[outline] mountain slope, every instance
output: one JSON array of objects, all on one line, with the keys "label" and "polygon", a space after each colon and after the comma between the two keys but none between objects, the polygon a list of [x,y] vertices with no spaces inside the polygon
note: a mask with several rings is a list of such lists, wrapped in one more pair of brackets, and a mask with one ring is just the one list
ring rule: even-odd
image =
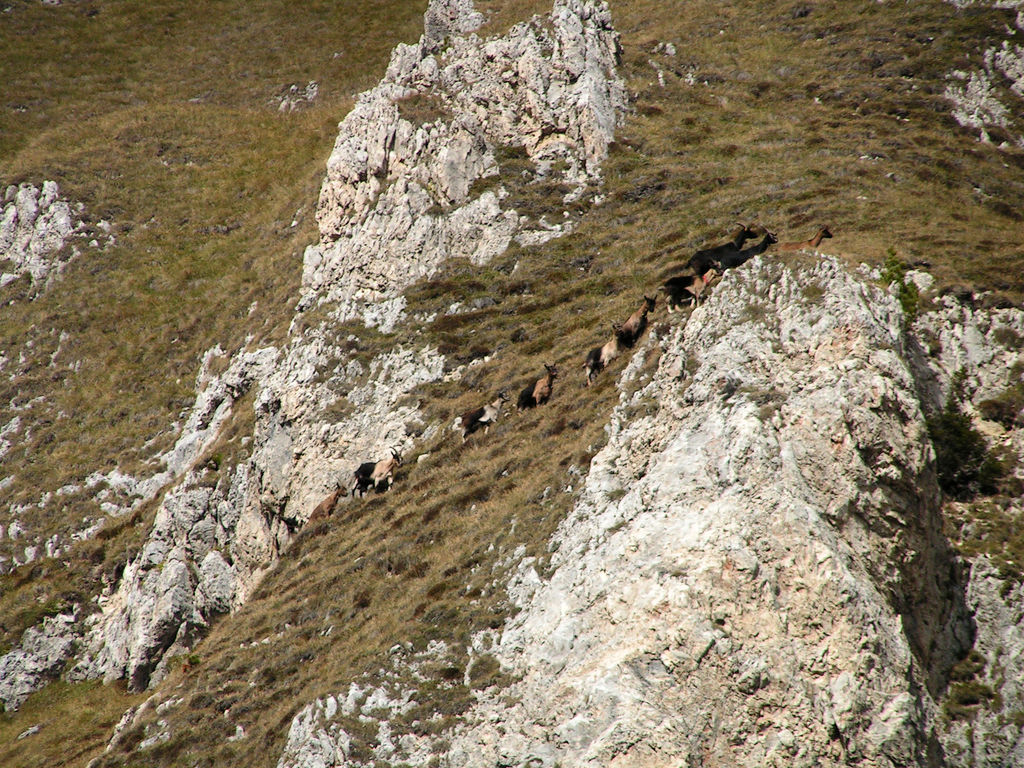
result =
[{"label": "mountain slope", "polygon": [[[318,212],[321,243],[306,251],[301,290],[296,260],[276,266],[271,245],[261,275],[279,287],[278,310],[240,301],[234,314],[197,313],[217,320],[188,343],[204,351],[220,333],[229,351],[206,354],[184,430],[168,430],[141,452],[165,461],[140,467],[115,448],[116,466],[144,477],[177,466],[183,482],[105,529],[109,534],[65,549],[66,574],[46,560],[15,570],[4,586],[12,647],[41,613],[22,609],[32,591],[46,614],[64,611],[107,585],[139,608],[157,656],[84,668],[144,686],[165,675],[149,705],[131,714],[105,762],[276,763],[287,740],[286,765],[330,708],[363,707],[365,719],[345,722],[348,758],[398,760],[390,733],[412,735],[417,761],[445,751],[457,718],[473,716],[474,690],[509,682],[518,662],[507,651],[478,646],[511,610],[504,583],[538,557],[542,580],[561,562],[548,553],[550,537],[570,511],[611,418],[620,363],[584,394],[579,387],[582,356],[705,237],[725,231],[735,219],[758,219],[796,240],[827,219],[850,262],[879,259],[889,246],[908,260],[927,260],[938,282],[925,298],[958,284],[1001,291],[981,301],[1000,305],[1020,298],[1017,205],[1021,197],[1020,150],[978,143],[949,116],[946,74],[1004,34],[1005,12],[921,3],[904,8],[693,3],[673,16],[654,3],[610,9],[623,45],[621,65],[633,106],[604,165],[545,141],[570,110],[554,112],[551,125],[501,134],[501,120],[490,115],[492,74],[462,103],[434,84],[432,71],[414,71],[401,51],[392,59],[391,82],[418,76],[379,104],[413,132],[383,137],[385,164],[353,177],[332,157]],[[872,743],[889,755],[892,736],[909,755],[923,755],[954,662],[969,647],[960,581],[931,575],[884,598],[882,610],[916,617],[904,604],[940,592],[951,607],[934,625],[892,639],[929,689],[922,711],[836,724],[841,735],[891,721],[894,731]],[[462,447],[445,429],[454,416],[538,375],[547,361],[562,370],[551,406],[506,421]],[[331,520],[299,531],[312,508],[351,467],[396,445],[423,460],[402,470],[391,494],[343,505]],[[655,386],[625,411],[630,416],[664,407],[677,396],[665,379],[702,371],[677,332],[659,327],[621,387]],[[65,487],[67,476],[27,462],[40,448],[25,438],[4,465],[15,469],[13,517],[50,536],[59,508],[25,506],[30,490]],[[940,408],[955,370],[944,370],[913,412],[914,488],[924,488],[926,519],[908,522],[933,530],[938,513],[921,413]],[[147,568],[159,585],[150,594],[172,596],[178,584],[199,585],[194,609],[172,597],[164,613],[135,600],[127,585]],[[40,312],[57,286],[35,298],[23,288],[13,295],[12,343],[25,343],[28,318],[49,328]],[[339,222],[356,211],[357,228],[410,247],[338,251]],[[798,288],[782,295],[777,308],[841,300],[815,280],[801,284],[803,256],[789,262]],[[768,312],[736,270],[721,287],[749,325]],[[916,534],[888,554],[951,563],[949,546]],[[411,158],[426,145],[418,132],[459,155],[440,177]],[[425,28],[457,30],[471,8],[457,3],[432,7]],[[472,113],[492,131],[479,149],[444,131]],[[455,221],[466,197],[485,207],[456,231],[421,232],[426,221]],[[535,26],[545,55],[545,31],[595,12],[567,3],[568,12]],[[43,757],[36,745],[66,732],[46,728],[21,742],[18,760]],[[1020,322],[989,320],[985,344],[1013,339]],[[770,388],[742,393],[762,410],[795,395]],[[965,398],[1001,394],[1012,382],[970,384]],[[413,178],[419,188],[372,189],[376,179]],[[868,558],[868,577],[909,581]],[[473,51],[457,36],[452,50],[437,46],[437,61]],[[115,501],[127,507],[148,493],[126,484]],[[77,478],[103,467],[88,455],[76,457]],[[474,238],[492,227],[502,234],[481,254]],[[260,342],[238,347],[243,332],[258,328],[266,310]],[[866,305],[899,314],[892,302],[867,292]],[[576,724],[567,744],[592,743],[586,727]],[[301,292],[300,312],[294,320],[279,311]],[[474,254],[470,262],[433,258],[447,250]],[[32,365],[10,381],[22,398]],[[310,232],[281,223],[297,247]],[[154,340],[153,355],[180,342],[179,336]],[[110,623],[105,649],[126,631]],[[203,285],[218,281],[221,267],[210,264]],[[501,32],[507,8],[483,30]],[[353,688],[384,691],[374,704]],[[889,31],[897,24],[915,33],[893,40]],[[89,487],[76,503],[99,506]],[[35,404],[20,419],[43,423]],[[881,347],[905,343],[896,329]],[[708,361],[709,378],[730,373]],[[37,339],[38,354],[60,356]],[[680,425],[653,420],[667,434]],[[359,211],[374,205],[377,224]]]}]

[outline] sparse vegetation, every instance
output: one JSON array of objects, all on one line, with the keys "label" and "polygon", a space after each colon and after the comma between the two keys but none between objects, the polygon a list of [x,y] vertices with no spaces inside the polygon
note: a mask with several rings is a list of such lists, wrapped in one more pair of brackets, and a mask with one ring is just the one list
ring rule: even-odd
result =
[{"label": "sparse vegetation", "polygon": [[998,454],[990,450],[985,439],[974,426],[970,416],[962,411],[957,400],[958,387],[954,386],[943,409],[927,418],[928,431],[936,453],[936,468],[939,484],[945,493],[954,499],[963,500],[971,498],[979,493],[992,494],[998,492],[1000,480],[1007,474],[1007,467]]},{"label": "sparse vegetation", "polygon": [[965,557],[969,559],[984,555],[1009,587],[1024,581],[1024,510],[1014,503],[1013,497],[1000,495],[996,497],[960,504],[949,505],[945,512],[945,527],[947,535]]},{"label": "sparse vegetation", "polygon": [[1002,709],[1002,697],[989,685],[979,678],[983,677],[986,665],[985,658],[973,649],[950,670],[950,684],[943,702],[943,711],[948,720],[973,720],[982,706],[994,710]]},{"label": "sparse vegetation", "polygon": [[895,285],[896,296],[908,320],[912,320],[918,312],[920,301],[919,291],[915,284],[907,282],[905,278],[906,268],[896,255],[895,248],[890,248],[882,265],[881,272],[881,278],[884,285],[888,286]]},{"label": "sparse vegetation", "polygon": [[438,121],[446,121],[451,119],[452,115],[450,108],[437,96],[429,93],[418,92],[397,101],[400,116],[417,126]]},{"label": "sparse vegetation", "polygon": [[[428,421],[442,424],[509,383],[522,385],[551,361],[566,369],[548,406],[495,424],[485,439],[462,447],[447,434],[420,448],[431,456],[401,468],[393,492],[341,506],[329,522],[303,532],[245,607],[215,624],[197,652],[203,663],[177,666],[156,693],[190,702],[164,714],[174,739],[145,756],[148,765],[274,765],[297,708],[375,671],[398,638],[421,651],[433,638],[464,646],[472,631],[500,628],[508,612],[502,589],[505,564],[518,545],[538,558],[573,497],[562,492],[570,465],[585,467],[607,437],[602,428],[619,395],[609,374],[581,397],[581,354],[633,308],[647,273],[691,252],[742,217],[797,236],[818,220],[838,223],[829,247],[857,261],[896,242],[907,260],[930,258],[939,287],[964,280],[1018,302],[1024,294],[1019,237],[1022,152],[980,144],[952,124],[942,94],[947,68],[965,63],[1008,17],[995,9],[962,14],[938,4],[870,5],[824,2],[797,16],[788,0],[768,8],[695,0],[682,15],[658,0],[611,5],[623,38],[622,74],[636,100],[607,161],[601,206],[562,202],[567,188],[552,179],[532,183],[533,166],[517,148],[499,149],[500,175],[477,183],[474,194],[502,183],[518,213],[553,223],[580,216],[576,233],[536,248],[514,247],[488,267],[453,261],[408,293],[410,315],[443,314],[384,335],[350,323],[337,336],[353,339],[347,353],[364,364],[392,344],[435,344],[456,365],[479,361],[460,381],[429,384],[416,391]],[[31,343],[34,357],[0,384],[0,402],[16,404],[38,428],[4,460],[15,469],[10,501],[35,504],[40,490],[78,481],[97,467],[147,472],[146,460],[174,440],[169,426],[190,403],[198,355],[218,341],[232,353],[250,332],[267,344],[284,341],[298,285],[301,249],[316,237],[312,211],[325,160],[352,93],[377,81],[393,42],[418,38],[424,3],[223,4],[215,22],[163,0],[147,3],[15,4],[0,68],[15,107],[0,110],[0,152],[6,183],[58,177],[64,194],[118,226],[118,244],[95,260],[74,262],[59,292],[24,303],[18,282],[4,288],[0,343],[12,361]],[[151,507],[112,525],[68,555],[69,566],[45,560],[0,581],[0,612],[10,643],[33,618],[19,607],[84,601],[134,553],[151,520]],[[138,700],[111,686],[67,689],[104,714],[87,720],[54,716],[32,740],[14,741],[40,710],[29,707],[0,721],[0,763],[77,765],[98,754],[121,712]],[[953,495],[986,488],[986,447],[951,404],[933,428],[944,450],[942,471]],[[224,476],[241,459],[251,408],[239,407],[230,429],[207,455],[211,475]],[[431,673],[437,686],[455,683],[440,725],[420,717],[421,729],[449,725],[471,698],[456,656]],[[270,99],[283,83],[320,80],[320,99],[304,111],[279,115]],[[488,2],[490,33],[551,6],[547,1]],[[153,713],[99,764],[129,765]],[[93,513],[96,502],[83,493],[57,515],[32,521],[42,528]],[[495,663],[481,656],[469,671],[472,690],[505,682]],[[416,123],[442,116],[443,108],[426,95],[399,106]],[[984,689],[955,690],[963,713],[993,700]],[[1016,528],[1007,532],[1005,562],[1020,563]],[[354,749],[369,760],[373,733],[356,733]],[[248,738],[228,744],[226,709]],[[58,77],[51,56],[59,45],[70,53]],[[654,50],[668,40],[682,51],[673,58]],[[51,686],[35,700],[46,702],[63,689]],[[968,541],[995,539],[983,526]],[[72,334],[60,350],[54,328]],[[650,60],[663,67],[665,84],[659,84]],[[345,415],[343,400],[325,419]],[[456,302],[466,314],[443,315]]]},{"label": "sparse vegetation", "polygon": [[1019,363],[1010,371],[1010,379],[1013,383],[997,396],[980,402],[978,408],[984,418],[997,422],[1005,428],[1010,429],[1020,425],[1024,415],[1024,364]]}]

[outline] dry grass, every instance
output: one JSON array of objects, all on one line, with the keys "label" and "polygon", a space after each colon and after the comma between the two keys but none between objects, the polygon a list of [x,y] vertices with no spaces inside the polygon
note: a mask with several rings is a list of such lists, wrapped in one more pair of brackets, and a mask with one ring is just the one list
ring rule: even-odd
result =
[{"label": "dry grass", "polygon": [[[74,684],[57,682],[31,696],[16,714],[0,714],[0,763],[21,768],[48,768],[55,765],[84,765],[104,748],[115,725],[128,707],[141,702],[145,696],[127,694],[121,685],[106,686],[97,681]],[[33,727],[39,728],[36,732],[22,736]]]},{"label": "dry grass", "polygon": [[[314,696],[336,693],[361,674],[377,670],[394,642],[443,639],[459,647],[475,629],[500,626],[506,615],[501,561],[520,545],[544,562],[548,538],[575,498],[564,490],[604,442],[603,426],[617,397],[613,381],[629,356],[617,360],[589,391],[582,388],[584,353],[606,338],[608,322],[624,320],[670,267],[738,221],[760,220],[786,240],[804,239],[826,221],[836,236],[824,249],[879,264],[891,246],[907,262],[926,258],[940,282],[995,289],[1017,303],[1023,295],[1020,242],[1021,154],[981,145],[952,122],[941,96],[946,69],[962,64],[1004,20],[1002,11],[957,12],[942,2],[895,4],[692,2],[684,14],[652,0],[612,6],[623,40],[623,73],[636,100],[606,167],[606,203],[583,213],[576,233],[538,248],[513,249],[486,268],[455,262],[408,293],[410,311],[438,311],[459,300],[474,310],[385,336],[348,326],[360,339],[351,352],[365,360],[396,343],[436,343],[454,365],[492,357],[469,370],[462,382],[429,384],[418,391],[428,419],[444,424],[507,387],[512,398],[551,361],[561,369],[551,404],[525,414],[510,415],[463,446],[450,431],[420,450],[430,456],[402,468],[390,493],[341,506],[332,520],[305,531],[247,606],[217,624],[196,650],[200,663],[189,672],[175,671],[158,693],[184,697],[189,704],[168,712],[173,740],[144,758],[147,765],[274,765],[294,713]],[[289,257],[311,233],[307,218],[296,233],[275,241],[275,226],[312,199],[342,97],[286,118],[261,112],[242,148],[222,147],[236,182],[211,183],[187,165],[150,198],[150,211],[177,187],[210,189],[217,216],[195,201],[128,240],[113,267],[90,265],[109,288],[126,280],[126,310],[101,310],[75,298],[85,349],[109,367],[105,385],[97,362],[93,390],[106,409],[91,410],[82,402],[79,428],[101,436],[119,464],[138,454],[135,427],[108,436],[100,429],[104,419],[136,413],[154,430],[187,396],[196,354],[214,341],[240,340],[249,300],[259,297],[258,321],[271,339],[293,297],[298,259]],[[117,351],[117,334],[93,335],[103,322],[117,323],[167,346],[184,332],[189,352],[169,360],[101,350],[104,341]],[[241,226],[208,251],[198,242],[167,278],[159,266],[191,225],[241,221]],[[560,189],[538,185],[512,189],[515,201],[533,217],[561,218]],[[251,290],[220,313],[225,294],[203,295],[248,257],[255,285],[230,277],[234,290]],[[241,213],[226,202],[243,169],[280,154],[251,184]],[[549,6],[532,3],[485,4],[496,28]],[[56,303],[38,320],[38,304],[13,309],[18,334],[56,321]],[[147,325],[147,286],[154,278],[158,297],[194,296],[199,305],[169,304]],[[163,405],[126,385],[149,365],[157,368]],[[187,152],[212,166],[221,155],[211,141]],[[228,744],[227,706],[249,738]],[[308,144],[282,149],[297,125],[309,130]],[[464,690],[451,693],[451,717],[468,701]],[[133,764],[134,757],[118,752],[104,759],[107,765]],[[102,165],[83,150],[77,162],[95,172]],[[223,114],[245,115],[250,106],[232,101]],[[104,193],[128,211],[112,180]],[[674,58],[654,50],[666,40],[678,48]],[[659,86],[651,59],[664,69],[665,87]],[[146,132],[117,151],[150,142]],[[39,348],[54,343],[37,330]],[[188,107],[197,122],[206,106]],[[37,478],[55,471],[42,461]],[[170,109],[164,120],[183,130]],[[303,171],[281,176],[291,162]]]},{"label": "dry grass", "polygon": [[[64,542],[89,519],[103,517],[93,491],[79,490],[37,506],[42,495],[114,467],[144,476],[158,470],[147,461],[173,443],[176,422],[192,402],[199,355],[217,343],[234,352],[252,332],[256,344],[283,341],[297,290],[302,248],[317,238],[312,210],[339,116],[348,110],[353,94],[377,82],[395,43],[418,38],[425,2],[314,2],[309,4],[216,2],[201,10],[174,2],[114,3],[87,0],[54,8],[31,2],[11,2],[2,17],[0,132],[0,185],[55,179],[69,200],[84,203],[86,228],[95,235],[100,219],[111,222],[117,243],[101,252],[86,250],[54,289],[29,302],[24,279],[0,290],[0,351],[11,360],[0,381],[3,424],[17,411],[24,423],[0,469],[0,476],[14,479],[3,491],[2,523],[10,522],[9,507],[19,505],[18,519],[31,533],[60,534]],[[40,560],[0,578],[0,651],[17,643],[26,625],[78,602],[88,612],[104,578],[116,577],[148,532],[153,506],[109,524],[97,539],[73,546],[59,561]],[[278,113],[279,94],[288,83],[319,82],[318,101],[298,112]],[[221,442],[211,450],[228,464],[242,457],[236,433],[247,423],[244,402]],[[52,726],[22,745],[86,734],[81,722],[70,719],[66,732]],[[90,695],[112,698],[119,713],[128,704],[111,688]],[[0,542],[0,554],[9,556],[25,542]],[[29,721],[23,712],[10,728]]]}]

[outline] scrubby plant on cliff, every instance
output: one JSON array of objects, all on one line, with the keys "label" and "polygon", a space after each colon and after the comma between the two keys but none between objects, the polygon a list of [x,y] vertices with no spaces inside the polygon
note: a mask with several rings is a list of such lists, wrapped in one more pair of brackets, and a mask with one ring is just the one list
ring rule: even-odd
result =
[{"label": "scrubby plant on cliff", "polygon": [[895,248],[889,247],[881,269],[881,280],[887,286],[895,284],[896,288],[896,295],[906,315],[911,319],[916,316],[919,308],[920,296],[916,284],[906,282],[905,276],[906,270],[904,265],[896,255]]},{"label": "scrubby plant on cliff", "polygon": [[1017,424],[1024,422],[1024,368],[1024,364],[1018,363],[1012,368],[1010,379],[1018,381],[995,397],[982,401],[977,408],[985,418],[1000,423],[1004,428],[1011,429]]},{"label": "scrubby plant on cliff", "polygon": [[936,468],[940,487],[948,495],[957,500],[966,500],[980,493],[990,494],[998,492],[999,482],[1006,473],[1005,466],[995,453],[989,449],[986,440],[974,426],[970,417],[961,410],[957,395],[959,388],[955,382],[944,408],[927,419],[927,427],[936,455]]}]

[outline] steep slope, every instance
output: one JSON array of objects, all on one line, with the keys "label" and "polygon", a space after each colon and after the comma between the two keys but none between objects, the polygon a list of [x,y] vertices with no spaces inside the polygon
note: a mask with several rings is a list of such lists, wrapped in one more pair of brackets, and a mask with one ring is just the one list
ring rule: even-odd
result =
[{"label": "steep slope", "polygon": [[[16,703],[76,657],[70,679],[103,677],[154,693],[124,716],[102,764],[268,764],[566,762],[649,764],[656,758],[745,762],[965,763],[968,752],[998,764],[1020,748],[1014,648],[1019,646],[1011,559],[981,554],[966,582],[944,529],[928,428],[951,394],[983,417],[981,403],[1011,390],[1021,313],[1004,308],[1020,291],[1013,234],[1021,185],[1014,146],[979,145],[952,125],[941,71],[918,49],[933,30],[953,45],[966,30],[995,39],[1000,11],[960,12],[925,2],[907,11],[919,31],[861,63],[852,29],[883,30],[896,15],[780,5],[758,15],[695,3],[692,15],[666,20],[654,4],[612,11],[627,36],[622,63],[636,110],[605,157],[625,99],[614,69],[619,46],[606,8],[559,2],[551,14],[481,41],[469,32],[484,20],[468,3],[432,3],[419,44],[396,48],[383,82],[361,96],[340,129],[317,206],[320,242],[305,251],[298,310],[285,342],[208,350],[197,378],[197,395],[148,479],[106,472],[118,504],[137,511],[112,534],[132,537],[95,610],[60,604],[4,658],[4,684],[35,668],[8,701]],[[765,259],[729,273],[707,306],[654,328],[616,385],[619,363],[584,395],[572,369],[703,234],[742,216],[799,228],[839,216],[846,260]],[[550,361],[563,372],[549,407],[508,420],[461,448],[447,429],[452,417],[534,377]],[[905,288],[890,297],[846,269],[894,242],[908,258],[928,258],[939,283],[923,293],[927,313],[907,331]],[[343,504],[329,521],[305,525],[314,506],[359,463],[396,447],[409,459],[390,495]],[[936,189],[942,206],[967,211],[936,233],[921,226],[931,214],[920,189]],[[939,293],[966,279],[1001,289],[971,306]],[[1002,431],[982,423],[1014,460],[1022,440],[1011,412]],[[976,548],[979,508],[968,506],[955,542]],[[941,185],[901,149],[912,145],[939,158]],[[50,579],[46,566],[16,573],[19,592]],[[871,95],[854,121],[841,119],[858,90]],[[1001,498],[998,520],[1019,517],[1019,500]],[[896,114],[879,103],[895,93],[907,100]],[[26,730],[19,761],[42,736]],[[962,248],[983,248],[992,258],[973,261]],[[792,163],[778,163],[781,150],[799,147]],[[980,194],[972,180],[993,169]]]}]

